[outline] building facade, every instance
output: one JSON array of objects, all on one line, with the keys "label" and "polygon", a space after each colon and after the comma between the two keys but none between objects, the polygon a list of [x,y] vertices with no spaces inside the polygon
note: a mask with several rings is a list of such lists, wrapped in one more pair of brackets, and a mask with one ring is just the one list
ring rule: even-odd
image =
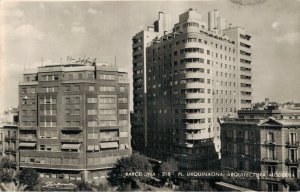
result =
[{"label": "building facade", "polygon": [[0,149],[1,153],[0,156],[4,157],[4,156],[9,158],[12,166],[14,168],[18,167],[17,166],[17,158],[18,160],[17,152],[17,148],[18,128],[18,109],[16,108],[11,108],[9,109],[4,111],[3,116],[1,116],[0,135]]},{"label": "building facade", "polygon": [[202,18],[201,14],[195,10],[191,9],[179,16],[179,22],[175,24],[170,33],[166,32],[161,36],[156,37],[145,47],[140,47],[141,50],[146,49],[146,64],[144,59],[144,71],[144,80],[139,82],[146,88],[144,100],[147,105],[143,108],[148,111],[145,116],[147,125],[146,136],[148,153],[155,158],[164,159],[172,156],[178,160],[182,168],[209,168],[208,162],[216,160],[216,155],[220,150],[220,129],[217,118],[226,115],[234,115],[237,109],[249,109],[251,105],[252,90],[251,85],[251,36],[243,29],[239,27],[233,27],[220,16],[218,11],[208,12],[208,25]]},{"label": "building facade", "polygon": [[226,182],[260,191],[287,191],[292,182],[299,182],[300,172],[299,166],[300,162],[299,154],[300,128],[300,110],[266,110],[243,110],[238,112],[238,118],[221,118],[220,121],[221,126],[222,158],[221,169],[225,171],[258,172],[267,174],[259,178],[246,179],[230,178],[223,178]]},{"label": "building facade", "polygon": [[148,127],[147,122],[148,115],[147,114],[147,86],[146,59],[146,47],[154,38],[162,36],[165,33],[171,30],[171,20],[170,15],[160,12],[159,13],[159,19],[153,23],[153,26],[149,26],[147,29],[140,32],[133,36],[132,40],[132,44],[133,68],[132,66],[133,74],[133,93],[134,109],[132,125],[132,144],[133,148],[144,153],[144,149],[147,147],[148,139],[147,132],[148,134],[147,127]]},{"label": "building facade", "polygon": [[19,138],[19,161],[21,169],[25,167],[35,168],[39,172],[41,177],[50,180],[58,180],[62,179],[71,180],[82,180],[91,181],[106,177],[107,172],[112,168],[117,159],[123,156],[131,154],[130,133],[129,104],[129,84],[128,75],[126,70],[101,63],[89,62],[91,63],[73,63],[61,65],[52,65],[40,67],[36,70],[29,70],[24,72],[24,81],[19,84],[19,97],[20,115]]}]

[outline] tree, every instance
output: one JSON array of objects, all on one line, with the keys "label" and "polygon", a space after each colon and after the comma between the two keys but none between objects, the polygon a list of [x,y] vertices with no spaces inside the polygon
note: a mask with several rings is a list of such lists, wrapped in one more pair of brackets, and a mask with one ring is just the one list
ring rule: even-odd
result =
[{"label": "tree", "polygon": [[91,189],[93,189],[91,185],[92,184],[87,183],[89,182],[82,181],[78,181],[80,182],[76,182],[76,191],[94,191]]},{"label": "tree", "polygon": [[12,165],[11,161],[8,156],[3,156],[2,158],[1,156],[0,163],[0,182],[9,183],[15,181],[16,173],[16,172],[13,168],[12,170],[13,163]]},{"label": "tree", "polygon": [[5,156],[1,158],[0,163],[0,168],[2,169],[6,169],[4,168],[9,169],[13,167],[13,165],[10,159],[8,158],[10,157]]},{"label": "tree", "polygon": [[39,183],[39,176],[38,172],[34,169],[28,168],[23,168],[19,173],[18,178],[21,184],[27,185],[27,187],[26,189],[31,191],[34,190]]},{"label": "tree", "polygon": [[170,181],[174,181],[175,179],[173,172],[174,174],[174,172],[179,170],[178,165],[178,164],[175,160],[171,158],[172,159],[169,159],[161,164],[159,170],[160,174],[162,175],[163,172],[171,172],[171,177],[167,177],[167,178],[165,177],[161,178],[162,183],[164,183],[170,179],[172,180]]},{"label": "tree", "polygon": [[160,167],[160,171],[163,172],[174,172],[179,170],[178,167],[178,163],[173,159],[168,159],[168,160],[162,163]]},{"label": "tree", "polygon": [[0,172],[0,182],[9,183],[15,181],[16,175],[16,171],[12,169],[11,169],[3,168],[5,169],[1,169]]},{"label": "tree", "polygon": [[0,191],[25,191],[26,185],[18,184],[13,183],[15,182],[11,182],[9,183],[1,183],[0,186]]},{"label": "tree", "polygon": [[129,186],[133,188],[137,187],[136,183],[136,179],[143,181],[147,180],[147,176],[143,175],[142,176],[138,178],[135,177],[125,176],[126,171],[128,173],[139,172],[141,173],[152,172],[152,166],[146,156],[142,155],[138,153],[135,153],[130,156],[121,158],[116,162],[115,167],[110,173],[109,171],[109,176],[108,181],[114,186],[122,186],[120,187]]}]

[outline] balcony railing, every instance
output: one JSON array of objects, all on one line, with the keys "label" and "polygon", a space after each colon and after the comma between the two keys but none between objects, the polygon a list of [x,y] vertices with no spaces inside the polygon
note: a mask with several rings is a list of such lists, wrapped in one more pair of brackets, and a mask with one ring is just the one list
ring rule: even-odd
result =
[{"label": "balcony railing", "polygon": [[118,141],[119,139],[119,137],[118,136],[114,136],[112,137],[100,137],[100,141]]},{"label": "balcony railing", "polygon": [[265,141],[265,145],[271,147],[275,146],[276,144],[276,142],[271,140],[267,141]]},{"label": "balcony railing", "polygon": [[5,151],[8,152],[15,152],[17,150],[16,147],[5,147]]},{"label": "balcony railing", "polygon": [[62,137],[61,140],[63,142],[78,143],[84,142],[83,141],[83,139],[82,138],[70,137]]},{"label": "balcony railing", "polygon": [[20,137],[19,140],[22,141],[36,141],[36,138],[34,137]]},{"label": "balcony railing", "polygon": [[82,127],[76,126],[66,126],[64,127],[60,130],[67,131],[81,131],[84,129]]},{"label": "balcony railing", "polygon": [[20,127],[20,130],[35,130],[38,128],[31,126],[24,126]]},{"label": "balcony railing", "polygon": [[299,147],[299,141],[295,141],[291,142],[292,141],[287,141],[286,144],[287,147],[295,148]]},{"label": "balcony railing", "polygon": [[289,165],[296,165],[300,164],[300,159],[295,159],[287,158],[285,161],[286,164]]},{"label": "balcony railing", "polygon": [[4,137],[6,141],[9,140],[11,140],[12,136],[5,135],[7,136]]},{"label": "balcony railing", "polygon": [[276,164],[280,163],[279,162],[279,160],[274,158],[263,158],[261,161],[265,163]]}]

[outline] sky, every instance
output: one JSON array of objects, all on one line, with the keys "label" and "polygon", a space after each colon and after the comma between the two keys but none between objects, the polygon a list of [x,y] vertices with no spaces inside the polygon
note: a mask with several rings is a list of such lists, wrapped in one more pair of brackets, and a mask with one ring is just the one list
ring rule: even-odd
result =
[{"label": "sky", "polygon": [[[18,82],[22,80],[22,73],[24,69],[35,68],[42,65],[42,59],[44,65],[65,62],[67,57],[80,58],[86,57],[95,58],[99,61],[114,63],[116,55],[118,66],[127,68],[130,72],[132,68],[132,57],[131,40],[133,35],[144,29],[158,19],[158,12],[162,11],[171,15],[173,25],[178,21],[178,15],[191,8],[197,9],[202,15],[203,20],[207,22],[207,12],[213,10],[219,10],[221,16],[231,22],[233,26],[241,26],[252,35],[253,53],[253,101],[258,102],[268,98],[273,101],[284,102],[289,101],[300,102],[300,0],[212,0],[210,1],[125,1],[120,2],[114,1],[85,1],[71,2],[39,1],[31,2],[1,1],[0,6],[0,84],[0,112],[11,106],[18,107]],[[252,3],[246,4],[238,3],[248,1]]]}]

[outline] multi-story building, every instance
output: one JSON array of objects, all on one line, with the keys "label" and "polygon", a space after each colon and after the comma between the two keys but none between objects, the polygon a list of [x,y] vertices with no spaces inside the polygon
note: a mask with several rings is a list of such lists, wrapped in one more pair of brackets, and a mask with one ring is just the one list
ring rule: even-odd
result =
[{"label": "multi-story building", "polygon": [[132,145],[134,149],[138,150],[143,152],[148,143],[147,130],[147,86],[146,59],[146,50],[147,44],[151,42],[154,38],[159,37],[171,30],[171,21],[170,15],[160,12],[159,13],[159,19],[154,22],[154,26],[149,26],[147,30],[144,30],[136,34],[132,39],[133,43],[132,45],[133,53],[132,51],[133,59],[133,85],[134,89],[133,91],[134,109],[132,125]]},{"label": "multi-story building", "polygon": [[1,121],[0,126],[0,149],[1,153],[0,156],[5,156],[9,158],[12,166],[14,167],[12,168],[16,168],[18,156],[17,158],[17,144],[16,146],[17,141],[18,121],[18,109],[16,108],[11,108],[9,109],[4,111]]},{"label": "multi-story building", "polygon": [[111,169],[118,158],[131,154],[130,134],[129,103],[129,85],[128,74],[126,70],[105,64],[92,62],[86,63],[70,63],[62,65],[52,65],[40,67],[35,71],[29,70],[24,72],[24,81],[19,84],[19,98],[20,112],[19,141],[20,168],[28,167],[36,169],[42,178],[58,180],[61,179],[96,181],[106,176],[107,171]]},{"label": "multi-story building", "polygon": [[299,180],[300,172],[299,166],[300,162],[299,154],[300,128],[300,110],[280,110],[276,109],[271,110],[267,108],[263,110],[242,110],[238,112],[238,118],[220,118],[221,132],[222,154],[221,167],[223,171],[227,171],[236,172],[234,171],[262,173],[266,175],[259,178],[241,179],[237,178],[225,177],[225,181],[233,184],[261,191],[287,191],[290,183],[295,180]]},{"label": "multi-story building", "polygon": [[[151,156],[161,159],[175,157],[183,168],[209,168],[208,162],[214,160],[220,149],[220,130],[217,118],[226,115],[232,115],[239,109],[249,109],[251,104],[251,36],[243,29],[239,27],[233,27],[221,17],[217,11],[208,12],[208,24],[202,20],[202,15],[195,10],[191,9],[179,16],[179,22],[175,24],[171,32],[156,37],[145,47],[141,47],[141,50],[146,49],[146,61],[139,63],[143,68],[143,78],[138,82],[145,89],[144,106],[140,106],[135,96],[134,108],[141,107],[148,111],[144,115],[144,123],[147,123],[145,138],[147,142],[147,151]],[[134,82],[138,74],[134,70]],[[134,93],[139,89],[134,85]]]}]

